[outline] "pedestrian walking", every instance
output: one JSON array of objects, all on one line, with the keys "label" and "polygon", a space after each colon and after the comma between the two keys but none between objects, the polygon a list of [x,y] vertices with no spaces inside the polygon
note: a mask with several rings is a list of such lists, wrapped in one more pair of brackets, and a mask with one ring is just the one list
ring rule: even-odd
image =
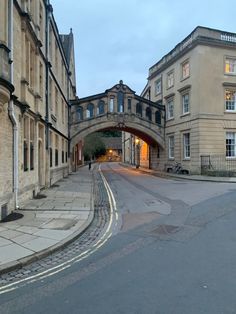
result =
[{"label": "pedestrian walking", "polygon": [[89,161],[89,170],[91,170],[91,161]]}]

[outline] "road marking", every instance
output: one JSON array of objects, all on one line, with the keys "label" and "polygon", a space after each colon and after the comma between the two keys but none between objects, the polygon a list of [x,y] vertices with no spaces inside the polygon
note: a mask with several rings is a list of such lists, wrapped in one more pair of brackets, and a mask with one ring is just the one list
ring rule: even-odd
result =
[{"label": "road marking", "polygon": [[[38,280],[41,280],[54,275],[72,266],[72,264],[80,262],[94,253],[105,244],[112,235],[112,227],[114,223],[116,227],[117,225],[118,215],[116,206],[116,202],[112,191],[108,183],[103,174],[101,169],[101,165],[99,165],[99,171],[105,187],[107,192],[109,202],[110,210],[110,219],[107,227],[104,233],[100,239],[89,249],[74,257],[69,260],[51,268],[34,275],[28,277],[0,287],[0,295],[15,290],[21,286],[25,286],[26,285],[34,282]],[[115,217],[115,222],[113,221]]]}]

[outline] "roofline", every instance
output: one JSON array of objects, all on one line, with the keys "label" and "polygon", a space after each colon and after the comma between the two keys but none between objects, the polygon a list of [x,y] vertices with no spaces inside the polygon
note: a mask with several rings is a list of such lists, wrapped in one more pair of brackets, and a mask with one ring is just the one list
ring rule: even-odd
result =
[{"label": "roofline", "polygon": [[135,98],[138,100],[151,106],[162,110],[165,110],[165,106],[159,103],[153,102],[147,99],[137,95],[135,95]]},{"label": "roofline", "polygon": [[98,98],[101,98],[107,96],[107,93],[103,92],[105,93],[96,94],[89,96],[81,98],[74,99],[70,101],[71,103],[71,105],[76,105],[80,103],[81,102],[94,100]]},{"label": "roofline", "polygon": [[[140,93],[140,95],[143,95],[144,93],[150,89],[150,86],[148,86],[148,82],[146,84],[141,93]],[[141,96],[141,97],[143,97]]]},{"label": "roofline", "polygon": [[[193,38],[191,43],[186,45],[181,51],[176,52],[176,54],[171,58],[165,62],[163,61],[173,54],[173,52],[190,39],[193,35],[198,29],[202,29],[212,31],[220,32],[225,35],[230,36],[234,36],[236,40],[236,33],[229,32],[221,30],[210,28],[199,26],[197,26],[191,33],[180,42],[171,50],[166,54],[157,62],[152,66],[149,69],[149,74],[148,79],[150,79],[154,77],[159,73],[161,72],[171,64],[187,52],[195,47],[200,44],[207,45],[217,45],[224,46],[226,45],[236,47],[236,41],[226,41],[212,37],[208,37],[203,35],[197,35],[196,38]],[[160,62],[164,62],[157,70],[150,74],[150,70],[151,70],[160,64],[162,63]]]},{"label": "roofline", "polygon": [[[129,89],[132,93],[136,94],[137,93],[133,90],[127,85],[122,83],[123,86]],[[105,93],[109,92],[113,89],[118,85],[120,85],[118,84],[120,83],[116,84],[112,87],[108,89],[106,89]]]}]

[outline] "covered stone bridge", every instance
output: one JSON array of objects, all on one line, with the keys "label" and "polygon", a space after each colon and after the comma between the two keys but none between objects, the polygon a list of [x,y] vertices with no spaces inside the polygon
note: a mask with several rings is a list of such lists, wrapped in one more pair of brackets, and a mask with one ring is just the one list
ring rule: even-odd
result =
[{"label": "covered stone bridge", "polygon": [[164,135],[165,109],[163,105],[153,102],[137,95],[136,93],[121,81],[112,87],[103,93],[71,101],[71,116],[70,127],[71,148],[72,158],[76,164],[78,159],[82,158],[81,148],[83,139],[91,133],[109,129],[116,129],[131,133],[141,138],[150,145],[150,148],[155,151],[155,149],[164,149]]}]

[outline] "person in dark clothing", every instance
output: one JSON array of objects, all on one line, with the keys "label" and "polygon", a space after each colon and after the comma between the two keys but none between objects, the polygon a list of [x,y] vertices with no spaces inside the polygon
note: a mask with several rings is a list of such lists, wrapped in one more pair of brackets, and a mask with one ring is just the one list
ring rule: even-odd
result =
[{"label": "person in dark clothing", "polygon": [[89,170],[91,170],[91,161],[89,161]]}]

